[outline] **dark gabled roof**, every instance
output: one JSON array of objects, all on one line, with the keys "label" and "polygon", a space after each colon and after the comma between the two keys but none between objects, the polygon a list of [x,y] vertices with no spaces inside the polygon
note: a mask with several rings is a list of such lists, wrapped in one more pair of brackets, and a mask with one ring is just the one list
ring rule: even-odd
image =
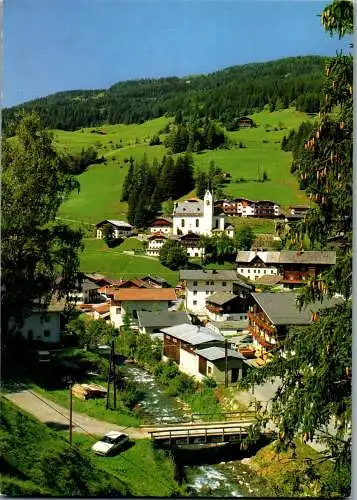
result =
[{"label": "dark gabled roof", "polygon": [[99,285],[88,279],[84,279],[81,285],[81,290],[83,291],[96,290],[100,288],[100,285]]},{"label": "dark gabled roof", "polygon": [[228,281],[232,281],[245,288],[253,290],[252,284],[247,283],[246,279],[240,275],[234,270],[206,270],[180,270],[180,280],[193,280]]},{"label": "dark gabled roof", "polygon": [[318,302],[309,304],[300,311],[297,305],[297,300],[298,294],[294,292],[268,293],[251,293],[253,299],[257,302],[269,319],[274,325],[307,325],[311,323],[311,319],[312,313],[325,308],[332,307],[343,300],[341,299],[324,299],[322,303]]},{"label": "dark gabled roof", "polygon": [[263,275],[256,279],[254,283],[256,284],[271,285],[275,285],[281,282],[283,278],[279,275],[273,275],[265,274],[267,275]]},{"label": "dark gabled roof", "polygon": [[133,226],[127,222],[119,220],[104,220],[96,224],[96,227],[99,227],[103,225],[108,223],[118,228],[124,227],[127,228],[133,228]]},{"label": "dark gabled roof", "polygon": [[141,327],[156,327],[160,328],[169,327],[185,323],[190,324],[191,322],[186,312],[168,311],[157,311],[153,312],[143,311],[138,311],[137,313],[139,325]]},{"label": "dark gabled roof", "polygon": [[[226,354],[225,353],[225,348],[223,347],[212,346],[204,349],[196,349],[194,352],[200,356],[210,361],[216,361],[220,359],[224,359]],[[236,358],[244,360],[246,358],[239,352],[231,349],[227,349],[227,357]]]},{"label": "dark gabled roof", "polygon": [[166,334],[175,338],[179,339],[192,345],[198,345],[204,343],[216,341],[224,341],[224,337],[220,334],[214,332],[208,328],[190,324],[181,324],[175,326],[166,328],[162,328],[161,331]]},{"label": "dark gabled roof", "polygon": [[159,276],[153,275],[147,275],[140,279],[143,280],[151,280],[159,284],[163,284],[168,282],[163,278]]},{"label": "dark gabled roof", "polygon": [[336,252],[332,251],[289,251],[283,250],[281,251],[267,251],[263,252],[257,251],[238,251],[236,259],[236,263],[250,263],[254,258],[259,257],[265,264],[280,264],[297,263],[314,265],[315,264],[324,264],[333,265],[336,261]]},{"label": "dark gabled roof", "polygon": [[206,299],[205,300],[211,303],[219,305],[222,305],[227,303],[238,297],[238,296],[233,294],[229,292],[218,292],[206,297]]}]

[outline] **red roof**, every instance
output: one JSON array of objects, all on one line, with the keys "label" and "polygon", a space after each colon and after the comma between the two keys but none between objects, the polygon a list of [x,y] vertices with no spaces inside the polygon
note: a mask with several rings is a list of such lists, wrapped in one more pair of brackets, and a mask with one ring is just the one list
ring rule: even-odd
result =
[{"label": "red roof", "polygon": [[167,236],[160,232],[156,232],[156,233],[151,234],[153,235],[148,236],[148,239],[167,239]]},{"label": "red roof", "polygon": [[173,288],[131,288],[123,289],[125,288],[115,291],[114,299],[117,301],[167,301],[176,300],[176,294]]},{"label": "red roof", "polygon": [[110,308],[110,305],[107,303],[103,304],[102,304],[96,307],[94,307],[92,308],[96,310],[95,311],[101,314],[109,312]]}]

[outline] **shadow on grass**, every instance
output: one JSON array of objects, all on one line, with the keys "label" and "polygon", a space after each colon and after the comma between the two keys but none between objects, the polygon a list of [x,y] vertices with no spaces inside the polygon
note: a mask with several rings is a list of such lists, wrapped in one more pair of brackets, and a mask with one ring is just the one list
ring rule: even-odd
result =
[{"label": "shadow on grass", "polygon": [[53,422],[49,421],[51,422],[45,422],[47,426],[53,430],[60,431],[69,430],[69,424],[62,424],[57,422]]}]

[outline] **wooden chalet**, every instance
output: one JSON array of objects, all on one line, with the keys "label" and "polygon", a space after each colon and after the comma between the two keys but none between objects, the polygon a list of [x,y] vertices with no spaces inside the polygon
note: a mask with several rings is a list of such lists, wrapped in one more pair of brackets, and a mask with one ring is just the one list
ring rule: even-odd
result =
[{"label": "wooden chalet", "polygon": [[243,116],[238,119],[236,123],[238,128],[251,128],[256,126],[254,121],[250,118],[246,116]]},{"label": "wooden chalet", "polygon": [[294,326],[307,326],[317,319],[317,312],[322,309],[335,305],[340,299],[326,299],[321,303],[310,304],[306,307],[300,310],[297,304],[298,293],[292,292],[290,293],[251,293],[252,304],[249,308],[248,316],[249,324],[248,328],[253,338],[253,345],[256,350],[255,355],[258,356],[270,352],[272,349],[281,347],[286,336],[290,328]]}]

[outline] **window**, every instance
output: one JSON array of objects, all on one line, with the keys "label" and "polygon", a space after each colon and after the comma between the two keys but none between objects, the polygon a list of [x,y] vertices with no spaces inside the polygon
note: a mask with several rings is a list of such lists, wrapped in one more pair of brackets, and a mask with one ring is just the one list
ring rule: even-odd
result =
[{"label": "window", "polygon": [[196,220],[195,224],[197,229],[199,226],[199,219],[196,219]]},{"label": "window", "polygon": [[193,291],[193,295],[196,296],[197,295],[197,291]]},{"label": "window", "polygon": [[225,287],[227,284],[224,280],[222,283],[222,287],[223,285]]},{"label": "window", "polygon": [[185,220],[183,219],[181,219],[181,227],[184,228],[185,226]]},{"label": "window", "polygon": [[45,316],[44,321],[45,323],[49,323],[50,321],[50,317],[49,316]]},{"label": "window", "polygon": [[209,376],[212,372],[212,367],[211,366],[207,366],[207,372]]},{"label": "window", "polygon": [[198,257],[199,253],[198,255],[198,252],[195,252],[195,256]]},{"label": "window", "polygon": [[241,273],[245,272],[244,271],[244,269],[241,269]]},{"label": "window", "polygon": [[214,284],[214,282],[212,280],[210,284],[213,286]]},{"label": "window", "polygon": [[264,268],[264,274],[266,274],[266,270]]},{"label": "window", "polygon": [[193,286],[197,286],[197,281],[193,281]]},{"label": "window", "polygon": [[206,281],[206,285],[209,285],[209,281]]},{"label": "window", "polygon": [[118,307],[116,309],[116,314],[120,314],[121,313],[121,309],[122,308]]},{"label": "window", "polygon": [[194,306],[198,305],[197,304],[197,300],[194,300],[193,303]]},{"label": "window", "polygon": [[250,269],[248,269],[247,272],[250,273]]},{"label": "window", "polygon": [[49,331],[51,330],[44,330],[43,334],[45,338],[46,337],[50,337],[51,332]]},{"label": "window", "polygon": [[210,291],[208,290],[206,290],[206,295],[209,295],[210,293]]}]

